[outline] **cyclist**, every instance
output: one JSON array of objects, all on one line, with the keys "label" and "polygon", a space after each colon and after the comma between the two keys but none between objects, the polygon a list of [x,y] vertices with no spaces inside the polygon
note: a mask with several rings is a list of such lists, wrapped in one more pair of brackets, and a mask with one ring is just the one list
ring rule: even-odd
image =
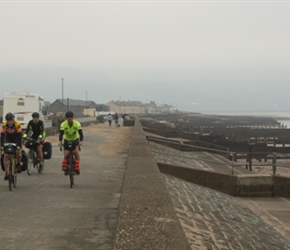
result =
[{"label": "cyclist", "polygon": [[21,160],[21,154],[20,154],[22,147],[22,143],[21,145],[22,139],[22,129],[21,125],[18,121],[14,120],[15,116],[11,113],[10,112],[6,114],[5,119],[6,121],[2,123],[1,136],[1,150],[4,155],[4,159],[5,175],[4,179],[7,180],[9,179],[8,172],[8,168],[7,164],[9,155],[7,154],[4,153],[4,148],[4,143],[13,143],[17,144],[16,156],[17,158],[17,172],[21,174],[21,168],[20,164]]},{"label": "cyclist", "polygon": [[32,120],[30,120],[27,126],[27,128],[23,136],[24,141],[26,138],[27,140],[28,135],[30,135],[29,137],[34,140],[39,142],[38,146],[37,144],[37,149],[39,160],[39,171],[42,171],[43,167],[43,160],[44,162],[43,153],[43,144],[46,134],[45,130],[44,129],[44,122],[40,119],[39,118],[39,113],[35,112],[33,113],[32,114]]},{"label": "cyclist", "polygon": [[75,156],[74,165],[76,174],[80,174],[80,169],[79,164],[80,162],[79,149],[78,145],[82,146],[84,137],[81,125],[78,121],[74,120],[74,113],[71,111],[67,111],[65,115],[66,119],[65,121],[61,123],[60,127],[59,140],[59,145],[62,146],[62,140],[64,137],[64,158],[62,164],[62,170],[65,171],[65,174],[69,173],[68,172],[68,164],[67,159],[69,154],[68,145],[68,141],[74,141],[76,147],[75,148],[73,152]]}]

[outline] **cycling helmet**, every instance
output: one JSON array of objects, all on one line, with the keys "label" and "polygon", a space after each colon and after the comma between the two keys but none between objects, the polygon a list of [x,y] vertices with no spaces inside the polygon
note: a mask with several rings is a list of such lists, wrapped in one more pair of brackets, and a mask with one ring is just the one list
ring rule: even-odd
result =
[{"label": "cycling helmet", "polygon": [[39,118],[39,113],[35,112],[33,114],[32,112],[32,117],[35,118]]},{"label": "cycling helmet", "polygon": [[8,120],[13,120],[15,116],[10,112],[6,114],[5,119]]},{"label": "cycling helmet", "polygon": [[65,113],[65,117],[67,118],[71,117],[74,117],[74,113],[72,111],[68,111]]}]

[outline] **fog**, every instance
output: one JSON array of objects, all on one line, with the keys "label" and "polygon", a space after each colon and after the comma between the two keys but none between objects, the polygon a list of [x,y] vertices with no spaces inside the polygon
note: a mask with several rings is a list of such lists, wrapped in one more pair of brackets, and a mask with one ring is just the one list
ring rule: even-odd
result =
[{"label": "fog", "polygon": [[[198,112],[273,111],[289,111],[290,75],[289,69],[290,63],[290,19],[289,12],[290,2],[285,1],[117,1],[17,1],[0,1],[0,36],[1,40],[0,55],[0,86],[3,93],[12,91],[40,93],[46,100],[52,102],[64,94],[65,98],[93,100],[97,103],[105,103],[111,100],[133,100],[145,102],[154,101],[158,104],[171,104],[180,110]],[[65,89],[62,94],[62,82]]]}]

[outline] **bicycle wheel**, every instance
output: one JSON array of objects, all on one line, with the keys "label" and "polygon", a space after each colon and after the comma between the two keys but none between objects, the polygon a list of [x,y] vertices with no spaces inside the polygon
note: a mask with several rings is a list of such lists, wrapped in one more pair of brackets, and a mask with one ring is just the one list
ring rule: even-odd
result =
[{"label": "bicycle wheel", "polygon": [[70,154],[69,159],[69,171],[70,183],[70,187],[73,188],[74,182],[74,172],[73,159],[72,154]]},{"label": "bicycle wheel", "polygon": [[14,160],[14,162],[13,173],[12,171],[13,175],[13,183],[14,189],[16,187],[17,179],[17,172],[15,168],[16,168],[16,163]]},{"label": "bicycle wheel", "polygon": [[27,168],[27,174],[30,175],[32,174],[34,168],[34,164],[35,160],[34,153],[32,149],[30,149],[28,153],[28,157]]},{"label": "bicycle wheel", "polygon": [[12,170],[13,172],[12,160],[9,160],[9,165],[8,165],[9,167],[8,176],[9,174],[8,185],[10,192],[12,189],[13,175]]},{"label": "bicycle wheel", "polygon": [[16,187],[17,177],[16,162],[16,160],[13,160],[12,163],[12,179],[13,187]]},{"label": "bicycle wheel", "polygon": [[17,172],[16,172],[13,177],[13,186],[16,187],[17,179]]}]

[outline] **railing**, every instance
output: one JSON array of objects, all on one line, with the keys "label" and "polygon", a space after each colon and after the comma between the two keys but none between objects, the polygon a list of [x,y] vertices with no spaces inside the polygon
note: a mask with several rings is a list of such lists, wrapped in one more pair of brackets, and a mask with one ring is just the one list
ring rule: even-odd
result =
[{"label": "railing", "polygon": [[[233,176],[235,167],[241,166],[240,167],[244,166],[251,171],[253,166],[252,157],[262,155],[269,155],[269,152],[247,152],[242,154],[246,156],[242,158],[247,160],[246,164],[236,164],[237,157],[241,159],[236,152],[226,150],[221,150],[198,146],[185,144],[184,143],[169,141],[171,140],[147,136],[147,140],[152,141],[181,146],[196,149],[200,151],[208,151],[220,154],[224,156],[231,160],[231,169],[232,169],[231,173]],[[255,164],[255,166],[260,166],[267,167],[272,166],[273,175],[276,175],[277,167],[290,168],[290,165],[278,164],[276,159],[290,159],[290,154],[281,154],[277,155],[276,153],[271,153],[271,156],[265,157],[268,159],[272,159],[272,164]],[[230,165],[225,162],[221,162],[210,160],[192,157],[173,154],[167,152],[163,152],[152,150],[152,152],[160,154],[169,155],[177,157],[195,160],[212,163],[228,166]]]}]

